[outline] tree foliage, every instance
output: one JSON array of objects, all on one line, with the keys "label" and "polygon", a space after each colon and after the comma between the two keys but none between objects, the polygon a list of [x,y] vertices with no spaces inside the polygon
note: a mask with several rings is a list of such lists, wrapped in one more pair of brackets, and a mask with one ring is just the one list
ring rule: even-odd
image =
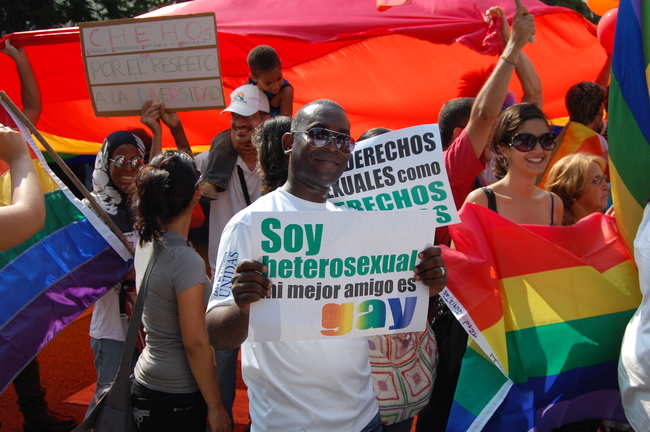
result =
[{"label": "tree foliage", "polygon": [[553,6],[560,6],[569,8],[575,10],[580,13],[584,16],[590,21],[597,24],[600,18],[600,17],[591,12],[584,0],[540,0],[545,4]]},{"label": "tree foliage", "polygon": [[[30,30],[56,28],[74,26],[81,22],[95,21],[111,19],[130,18],[163,6],[174,3],[179,3],[188,0],[3,0],[0,4],[0,36],[13,32]],[[592,22],[597,23],[599,18],[590,11],[583,0],[541,0],[546,4],[556,6],[563,6],[576,10]],[[356,0],[360,1],[373,1],[371,0]]]},{"label": "tree foliage", "polygon": [[74,26],[81,22],[105,20],[109,19],[132,18],[138,15],[169,4],[179,2],[172,0],[5,0],[0,3],[0,35],[21,31],[55,28]]}]

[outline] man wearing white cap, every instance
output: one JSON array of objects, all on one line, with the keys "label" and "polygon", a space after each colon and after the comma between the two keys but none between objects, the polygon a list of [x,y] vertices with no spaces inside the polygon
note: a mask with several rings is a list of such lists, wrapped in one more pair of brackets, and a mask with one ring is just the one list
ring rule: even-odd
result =
[{"label": "man wearing white cap", "polygon": [[[197,167],[205,173],[205,181],[202,185],[202,195],[213,200],[210,207],[209,224],[208,259],[214,276],[217,251],[223,229],[229,220],[237,213],[261,196],[261,179],[256,171],[257,155],[256,150],[250,140],[256,128],[269,117],[269,102],[265,94],[257,86],[248,84],[239,87],[230,94],[231,103],[222,113],[229,112],[231,128],[218,133],[211,143],[210,151],[196,156]],[[217,363],[217,376],[224,406],[232,418],[232,405],[235,394],[237,355],[239,350],[214,351]]]}]

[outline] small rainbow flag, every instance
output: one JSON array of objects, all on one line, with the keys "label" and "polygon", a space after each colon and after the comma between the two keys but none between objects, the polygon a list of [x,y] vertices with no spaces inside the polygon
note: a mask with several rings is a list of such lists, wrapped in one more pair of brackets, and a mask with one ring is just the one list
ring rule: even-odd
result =
[{"label": "small rainbow flag", "polygon": [[467,203],[459,212],[463,223],[449,227],[457,250],[445,248],[443,255],[449,270],[449,283],[442,296],[471,337],[463,360],[456,394],[448,424],[448,431],[550,431],[563,424],[594,418],[625,420],[617,380],[617,367],[623,333],[630,318],[641,301],[637,271],[613,219],[600,213],[594,214],[569,227],[518,225],[483,207]]},{"label": "small rainbow flag", "polygon": [[650,195],[650,102],[648,80],[650,56],[650,4],[641,0],[621,0],[619,8],[612,67],[609,104],[609,152],[613,202],[620,231],[632,252],[632,244],[642,217],[646,202]]},{"label": "small rainbow flag", "polygon": [[[25,126],[18,119],[14,118],[30,146],[33,164],[44,192],[47,215],[44,228],[22,244],[0,253],[0,372],[0,394],[12,382],[15,377],[57,333],[76,318],[129,271],[133,258],[120,241],[88,207],[74,197],[61,181],[51,172]],[[8,165],[0,161],[0,205],[11,204],[11,179]],[[9,108],[3,103],[9,113]]]},{"label": "small rainbow flag", "polygon": [[558,138],[558,146],[554,149],[550,160],[539,182],[539,187],[543,189],[546,183],[548,174],[552,166],[558,161],[565,156],[579,152],[603,156],[603,151],[599,136],[596,132],[584,125],[576,122],[569,122],[563,129]]}]

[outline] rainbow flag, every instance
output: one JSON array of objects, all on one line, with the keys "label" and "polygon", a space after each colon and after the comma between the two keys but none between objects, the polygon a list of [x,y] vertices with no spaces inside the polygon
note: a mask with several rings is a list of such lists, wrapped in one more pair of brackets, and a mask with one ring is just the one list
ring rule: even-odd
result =
[{"label": "rainbow flag", "polygon": [[471,337],[463,361],[447,431],[550,431],[566,423],[595,418],[625,420],[617,380],[617,368],[623,332],[641,300],[637,271],[613,219],[600,213],[594,214],[569,227],[518,225],[483,207],[467,203],[459,212],[463,223],[451,226],[450,230],[457,250],[444,249],[443,255],[449,270],[449,283],[442,296]]},{"label": "rainbow flag", "polygon": [[[119,240],[87,206],[75,198],[65,186],[49,169],[28,131],[18,118],[14,119],[29,143],[34,167],[39,177],[44,194],[47,213],[45,227],[31,238],[18,246],[0,253],[0,342],[0,395],[17,375],[57,333],[78,316],[128,272],[132,263],[132,256]],[[0,205],[11,204],[11,180],[7,164],[0,161]]]},{"label": "rainbow flag", "polygon": [[619,8],[612,67],[609,104],[609,144],[610,172],[613,199],[617,222],[620,230],[630,250],[641,220],[646,201],[650,195],[650,102],[648,80],[650,56],[650,4],[641,0],[621,0]]},{"label": "rainbow flag", "polygon": [[603,156],[603,151],[599,136],[596,132],[584,125],[576,122],[569,122],[563,129],[558,137],[558,146],[553,150],[551,158],[543,174],[540,176],[539,187],[543,189],[546,183],[548,174],[552,166],[558,161],[565,156],[579,152]]}]

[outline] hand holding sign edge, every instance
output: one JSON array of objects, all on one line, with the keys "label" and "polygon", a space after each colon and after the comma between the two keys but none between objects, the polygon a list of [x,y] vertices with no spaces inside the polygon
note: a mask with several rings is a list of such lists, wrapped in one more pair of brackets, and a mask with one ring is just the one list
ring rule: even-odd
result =
[{"label": "hand holding sign edge", "polygon": [[235,269],[235,273],[232,278],[232,291],[235,302],[241,311],[248,314],[250,310],[250,304],[258,301],[263,297],[269,296],[271,293],[272,282],[261,274],[268,270],[263,264],[257,261],[247,259],[240,262]]},{"label": "hand holding sign edge", "polygon": [[430,296],[434,296],[443,290],[447,283],[448,279],[444,260],[441,255],[442,249],[436,246],[430,246],[417,255],[422,260],[414,269],[415,279],[420,281],[430,289]]}]

